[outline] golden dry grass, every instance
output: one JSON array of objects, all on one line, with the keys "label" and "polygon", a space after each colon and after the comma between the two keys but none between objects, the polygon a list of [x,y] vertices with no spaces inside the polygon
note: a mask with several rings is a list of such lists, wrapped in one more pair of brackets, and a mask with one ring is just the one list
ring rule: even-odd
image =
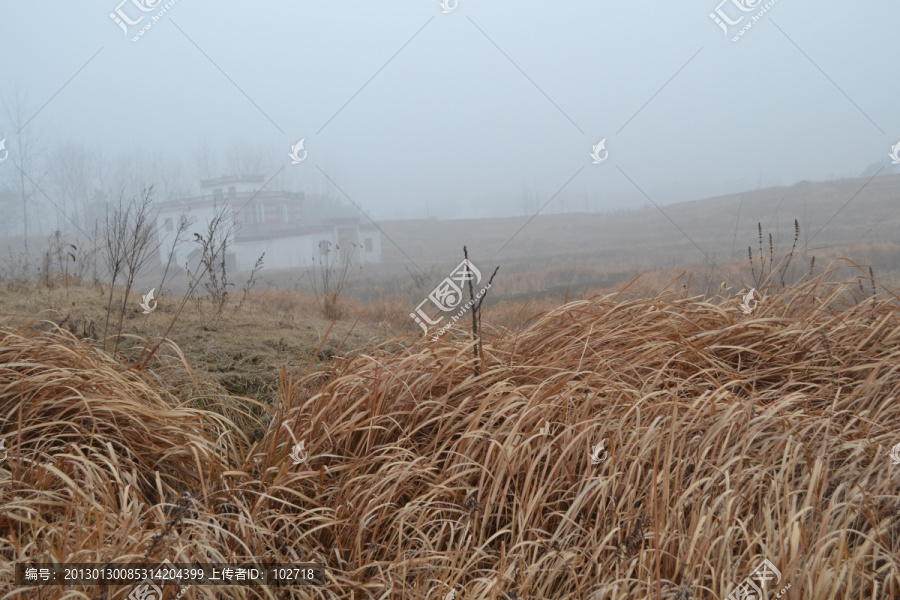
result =
[{"label": "golden dry grass", "polygon": [[[158,307],[146,316],[139,305],[140,295],[132,299],[126,312],[120,350],[126,356],[137,353],[148,338],[155,341],[167,331],[172,320],[177,320],[169,335],[184,357],[177,362],[187,362],[198,379],[222,392],[270,402],[277,394],[281,365],[288,365],[302,372],[313,361],[315,368],[327,368],[330,356],[356,350],[399,334],[409,327],[408,309],[400,328],[382,318],[369,320],[352,314],[344,321],[332,323],[322,317],[314,297],[302,295],[290,289],[265,288],[251,291],[245,300],[242,293],[234,293],[217,323],[210,325],[212,310],[209,301],[189,301],[182,312],[177,313],[182,298],[164,294],[158,297]],[[13,282],[0,282],[0,327],[19,329],[33,323],[35,328],[51,329],[57,326],[81,338],[92,338],[101,346],[108,288],[72,283],[68,290],[59,284],[51,288],[28,281]],[[107,348],[114,348],[114,331],[110,331]],[[327,331],[328,338],[323,348],[318,348]],[[119,302],[123,297],[117,293],[114,301]]]},{"label": "golden dry grass", "polygon": [[[635,301],[608,296],[570,303],[535,319],[520,331],[493,330],[483,346],[483,375],[475,376],[472,347],[462,333],[433,342],[408,338],[337,360],[332,368],[292,380],[285,372],[264,438],[250,446],[235,424],[219,414],[227,403],[199,410],[190,385],[174,387],[177,352],[150,371],[135,372],[65,334],[4,331],[0,351],[0,403],[9,456],[0,466],[0,577],[10,577],[14,562],[199,561],[316,562],[328,566],[328,583],[315,598],[439,599],[455,589],[458,599],[724,598],[765,557],[780,570],[790,598],[851,599],[900,597],[900,470],[886,455],[900,439],[900,326],[897,298],[883,291],[874,298],[822,278],[782,290],[771,290],[750,317],[740,313],[737,298],[687,298],[673,293]],[[309,598],[309,589],[194,587],[184,598]],[[102,597],[99,589],[44,588],[42,599]],[[298,466],[288,458],[295,441],[303,440],[310,455]],[[608,449],[601,464],[591,465],[590,450],[603,439]],[[38,597],[9,585],[3,598]],[[125,598],[129,588],[110,588],[107,598]]]}]

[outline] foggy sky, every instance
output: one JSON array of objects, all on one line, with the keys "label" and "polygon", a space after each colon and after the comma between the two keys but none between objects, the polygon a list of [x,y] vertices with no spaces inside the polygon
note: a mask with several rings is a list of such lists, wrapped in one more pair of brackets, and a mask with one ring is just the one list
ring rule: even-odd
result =
[{"label": "foggy sky", "polygon": [[[857,175],[875,162],[889,166],[888,151],[900,138],[899,90],[895,55],[899,3],[779,0],[736,44],[709,17],[719,0],[680,3],[579,0],[561,2],[460,0],[456,9],[444,15],[437,0],[409,2],[246,2],[179,0],[136,42],[109,18],[120,0],[85,3],[15,2],[0,2],[0,92],[24,91],[36,115],[26,128],[39,132],[45,147],[72,142],[113,155],[126,154],[139,161],[160,158],[183,165],[196,180],[191,157],[200,143],[219,152],[238,145],[260,155],[267,179],[281,169],[300,185],[315,185],[341,196],[322,172],[375,219],[424,217],[427,211],[447,218],[523,213],[520,197],[526,192],[539,206],[563,189],[544,211],[581,210],[583,196],[599,197],[599,208],[637,207],[648,203],[638,186],[659,204],[798,181]],[[303,137],[308,159],[292,166],[287,152]],[[590,148],[605,137],[609,159],[592,165]],[[0,138],[17,135],[0,117]],[[130,15],[142,15],[129,1],[121,7]],[[742,14],[729,1],[722,9],[735,16]]]}]

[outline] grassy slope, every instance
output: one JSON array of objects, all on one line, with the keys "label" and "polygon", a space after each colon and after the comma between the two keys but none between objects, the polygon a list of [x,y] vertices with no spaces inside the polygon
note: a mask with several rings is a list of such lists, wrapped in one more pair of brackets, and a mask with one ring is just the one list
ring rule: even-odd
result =
[{"label": "grassy slope", "polygon": [[[693,240],[708,253],[716,253],[718,262],[745,259],[747,242],[755,243],[757,222],[761,222],[766,233],[773,232],[776,244],[789,245],[793,234],[793,220],[798,218],[803,234],[801,245],[811,239],[810,247],[829,245],[849,246],[879,238],[893,241],[892,233],[900,223],[897,199],[900,188],[900,175],[884,175],[870,181],[864,178],[815,183],[804,183],[663,206],[665,215],[653,206],[639,210],[607,214],[549,214],[552,208],[535,218],[504,248],[499,256],[494,256],[530,218],[526,216],[500,219],[394,221],[380,224],[395,243],[424,267],[434,262],[451,267],[460,261],[461,240],[465,240],[471,252],[487,261],[544,261],[545,257],[585,255],[607,268],[625,260],[631,267],[639,261],[652,266],[703,260],[703,256],[689,240]],[[403,256],[392,243],[384,241],[384,261],[403,261]],[[681,233],[666,216],[672,219],[690,239]],[[666,198],[656,198],[657,203],[666,204]]]},{"label": "grassy slope", "polygon": [[[463,337],[408,344],[409,340],[334,359],[333,368],[291,378],[286,370],[256,442],[243,433],[254,416],[232,398],[217,397],[192,378],[176,347],[168,345],[151,369],[134,370],[66,333],[4,331],[0,352],[0,432],[11,452],[0,466],[0,573],[10,575],[14,560],[79,562],[133,561],[312,561],[327,565],[331,579],[321,595],[327,598],[441,598],[453,587],[461,598],[674,598],[722,598],[766,557],[793,587],[788,597],[849,599],[900,596],[900,469],[887,458],[900,422],[900,323],[897,299],[884,291],[872,299],[856,289],[815,280],[769,294],[750,317],[740,314],[735,298],[692,299],[674,295],[627,301],[601,297],[567,304],[516,333],[494,331],[483,347],[482,375],[476,376],[471,347]],[[229,598],[309,597],[303,589],[289,591],[229,587]],[[297,466],[287,455],[300,439],[310,454]],[[590,449],[603,439],[608,449],[601,464],[591,465]],[[210,597],[211,588],[193,587],[184,598]],[[125,598],[130,588],[111,588],[109,598]],[[63,588],[47,588],[43,598],[62,598]],[[7,597],[35,597],[25,590]]]}]

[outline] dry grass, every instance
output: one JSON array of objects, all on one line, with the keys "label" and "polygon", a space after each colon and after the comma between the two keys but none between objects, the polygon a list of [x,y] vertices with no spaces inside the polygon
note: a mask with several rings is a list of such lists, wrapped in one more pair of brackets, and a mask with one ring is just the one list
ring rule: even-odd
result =
[{"label": "dry grass", "polygon": [[[219,384],[218,392],[244,396],[272,404],[278,392],[280,367],[287,365],[290,372],[305,372],[312,360],[315,368],[327,368],[330,356],[369,347],[377,340],[384,340],[402,332],[412,323],[407,314],[403,327],[395,328],[393,323],[358,321],[354,315],[342,322],[332,323],[322,318],[314,298],[288,289],[266,288],[251,291],[239,309],[237,299],[226,305],[222,317],[215,326],[210,326],[210,316],[216,309],[206,300],[189,302],[179,316],[169,336],[184,355],[184,360],[204,383]],[[61,287],[51,289],[25,281],[0,283],[0,327],[19,329],[34,323],[37,328],[52,329],[53,323],[81,338],[90,338],[94,344],[102,339],[106,299],[102,287],[86,285],[71,285],[68,290]],[[121,352],[127,356],[136,356],[146,339],[156,340],[163,335],[176,315],[182,298],[165,294],[160,297],[157,309],[147,316],[141,312],[139,296],[130,303],[125,314]],[[320,353],[319,346],[327,335],[327,340]],[[107,341],[108,348],[112,349],[116,343]],[[121,294],[116,294],[116,304],[121,300]]]},{"label": "dry grass", "polygon": [[[31,336],[6,330],[0,350],[0,397],[9,457],[0,467],[0,573],[8,577],[15,561],[118,562],[137,558],[204,561],[316,562],[327,566],[329,581],[316,598],[439,599],[454,589],[458,599],[722,598],[766,557],[793,587],[788,597],[839,599],[900,598],[900,476],[886,454],[900,439],[900,324],[897,297],[819,279],[772,291],[749,317],[738,311],[736,298],[688,298],[674,293],[641,300],[598,297],[557,308],[518,331],[495,330],[484,340],[483,375],[475,377],[471,344],[463,337],[385,346],[336,360],[332,369],[293,380],[283,372],[278,399],[264,437],[252,446],[217,413],[185,407],[151,372],[132,372],[65,334]],[[308,598],[309,589],[229,588],[230,598]],[[42,598],[101,597],[96,587],[77,597],[61,588],[44,588]],[[305,441],[309,458],[296,467],[288,458],[295,439]],[[591,465],[590,450],[603,439],[608,449],[601,464]],[[194,586],[183,598],[214,598],[214,588]],[[128,588],[110,588],[109,598],[125,598]],[[3,598],[36,597],[25,590]]]},{"label": "dry grass", "polygon": [[[106,355],[62,331],[49,334],[3,330],[0,351],[0,398],[2,435],[10,452],[0,467],[2,578],[11,582],[12,560],[38,558],[51,562],[99,562],[142,559],[152,544],[146,532],[166,522],[170,501],[187,492],[207,497],[229,467],[229,461],[246,452],[247,443],[233,425],[211,410],[183,407],[156,375],[125,369]],[[4,597],[36,597],[32,591]],[[6,592],[12,593],[13,585],[6,583]]]}]

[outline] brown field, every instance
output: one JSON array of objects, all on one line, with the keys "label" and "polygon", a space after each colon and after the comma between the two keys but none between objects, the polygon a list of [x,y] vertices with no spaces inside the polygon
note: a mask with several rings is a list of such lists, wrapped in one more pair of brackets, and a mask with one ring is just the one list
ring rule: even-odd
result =
[{"label": "brown field", "polygon": [[690,268],[698,274],[712,265],[747,264],[747,246],[757,249],[757,223],[762,225],[764,235],[772,234],[777,256],[787,253],[791,246],[796,218],[802,231],[796,248],[803,253],[805,265],[814,255],[821,266],[848,255],[858,262],[873,265],[878,276],[900,287],[900,244],[895,233],[900,227],[900,175],[884,175],[871,180],[863,178],[797,184],[662,206],[662,212],[655,207],[604,214],[550,214],[557,206],[553,200],[538,218],[525,217],[472,220],[428,220],[387,222],[380,225],[394,243],[383,239],[385,265],[382,270],[367,265],[360,276],[375,282],[399,273],[407,284],[406,268],[394,266],[406,261],[401,249],[425,271],[434,266],[439,279],[462,259],[462,243],[466,244],[474,263],[484,271],[500,264],[503,283],[496,292],[521,299],[550,292],[561,300],[567,286],[583,290],[614,285],[655,269]]},{"label": "brown field", "polygon": [[[650,274],[618,292],[556,302],[485,302],[483,344],[477,357],[464,327],[434,342],[414,333],[406,300],[346,301],[345,316],[333,324],[316,315],[315,300],[289,290],[252,291],[238,310],[237,297],[216,320],[202,301],[189,300],[170,336],[148,360],[181,299],[167,296],[151,316],[129,309],[117,355],[101,336],[105,307],[102,287],[3,281],[0,291],[0,433],[9,455],[0,464],[0,568],[5,598],[127,598],[132,586],[23,588],[11,583],[15,562],[315,562],[327,568],[323,587],[192,586],[180,598],[284,598],[489,599],[724,598],[766,558],[781,572],[782,598],[851,599],[900,598],[900,469],[887,455],[900,440],[900,325],[898,296],[867,270],[845,264],[768,288],[753,315],[738,311],[739,290],[699,290],[676,271]],[[289,453],[302,440],[306,454],[296,465]]]}]

